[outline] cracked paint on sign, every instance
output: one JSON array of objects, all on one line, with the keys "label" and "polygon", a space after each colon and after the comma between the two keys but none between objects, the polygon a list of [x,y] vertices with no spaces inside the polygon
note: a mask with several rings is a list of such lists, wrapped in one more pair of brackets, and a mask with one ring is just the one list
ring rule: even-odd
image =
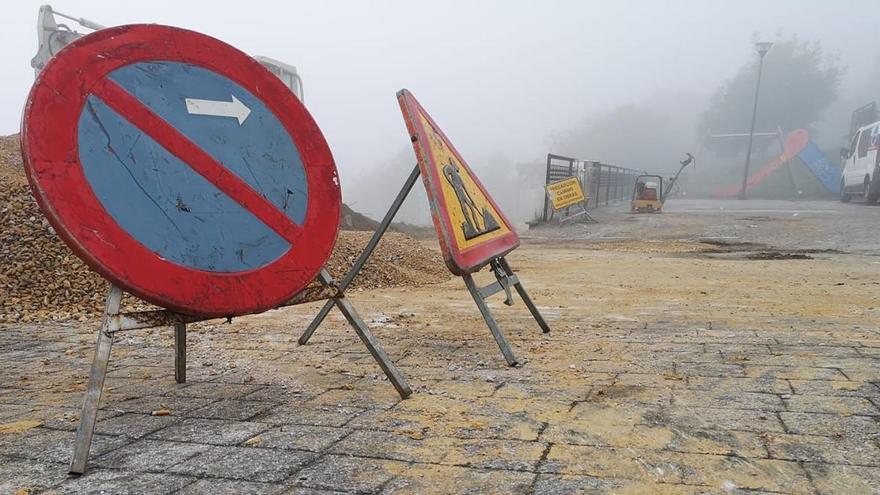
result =
[{"label": "cracked paint on sign", "polygon": [[341,197],[335,162],[319,128],[300,101],[278,78],[249,56],[216,39],[195,32],[159,25],[128,25],[101,30],[74,41],[48,63],[35,82],[25,107],[21,133],[24,167],[37,202],[63,241],[87,264],[115,285],[146,301],[177,312],[205,317],[238,315],[264,311],[292,298],[313,280],[330,255],[338,232]]},{"label": "cracked paint on sign", "polygon": [[[152,138],[105,104],[100,98],[91,95],[80,116],[78,138],[80,158],[86,177],[96,195],[115,221],[143,245],[169,261],[207,271],[234,272],[254,269],[274,261],[290,248],[290,243]],[[298,224],[303,224],[308,196],[302,164],[295,146],[278,121],[256,97],[228,79],[205,69],[175,62],[151,62],[127,65],[109,74],[110,78],[217,160]],[[235,119],[189,115],[183,102],[188,94],[217,99],[228,98],[229,93],[237,96],[253,113],[245,123],[239,124]]]}]

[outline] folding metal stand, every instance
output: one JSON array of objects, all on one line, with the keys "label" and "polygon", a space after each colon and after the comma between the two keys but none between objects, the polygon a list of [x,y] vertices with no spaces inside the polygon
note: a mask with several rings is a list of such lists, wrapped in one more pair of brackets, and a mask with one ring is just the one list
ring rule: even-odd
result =
[{"label": "folding metal stand", "polygon": [[[493,336],[498,344],[505,359],[510,366],[516,366],[518,362],[486,303],[486,299],[497,292],[504,290],[507,296],[505,303],[510,306],[514,303],[509,289],[512,285],[523,300],[545,334],[551,330],[513,271],[503,256],[490,261],[489,265],[498,280],[486,287],[479,288],[471,275],[463,275],[464,281]],[[358,274],[387,230],[420,175],[420,168],[416,164],[372,237],[349,271],[339,284],[339,289],[343,291],[347,288]],[[299,344],[305,345],[329,313],[333,306],[333,302],[328,300],[298,340]]]},{"label": "folding metal stand", "polygon": [[463,275],[464,281],[502,353],[509,366],[516,366],[518,362],[509,345],[493,316],[486,302],[489,297],[501,291],[505,291],[506,297],[504,304],[510,306],[514,305],[510,287],[513,286],[544,333],[550,333],[550,328],[526,291],[524,287],[512,270],[504,257],[500,257],[490,261],[490,269],[494,274],[497,280],[491,284],[482,288],[478,287],[471,275]]},{"label": "folding metal stand", "polygon": [[[122,331],[173,326],[175,339],[175,379],[179,384],[186,381],[186,324],[213,319],[177,313],[167,310],[161,310],[120,313],[120,307],[123,290],[111,284],[100,327],[88,385],[76,434],[74,451],[69,473],[82,474],[85,469],[94,432],[99,404],[107,371],[110,353],[115,333]],[[410,387],[344,294],[343,289],[336,285],[332,277],[326,269],[322,269],[316,280],[318,284],[311,285],[277,308],[325,300],[338,307],[402,398],[412,395]]]},{"label": "folding metal stand", "polygon": [[[585,201],[573,207],[569,207],[565,208],[565,216],[559,218],[559,224],[561,227],[563,223],[582,217],[584,218],[585,223],[599,223],[589,213],[584,205],[587,201],[585,198]],[[575,212],[570,212],[571,208],[575,208]]]}]

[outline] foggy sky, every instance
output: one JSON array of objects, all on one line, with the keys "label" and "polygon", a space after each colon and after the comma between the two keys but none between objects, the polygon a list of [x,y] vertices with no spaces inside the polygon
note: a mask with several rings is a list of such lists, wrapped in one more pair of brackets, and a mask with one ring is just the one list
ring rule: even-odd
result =
[{"label": "foggy sky", "polygon": [[[402,87],[410,88],[468,161],[480,161],[499,153],[515,162],[543,157],[553,136],[593,114],[623,104],[649,102],[653,95],[682,91],[709,95],[742,65],[755,57],[752,41],[797,35],[803,40],[820,40],[826,52],[836,54],[848,68],[842,89],[871,69],[860,61],[874,62],[880,42],[876,1],[594,1],[377,1],[245,2],[158,0],[127,2],[72,0],[53,2],[54,9],[106,25],[152,22],[189,28],[217,37],[253,55],[264,55],[296,65],[304,81],[306,104],[324,132],[336,159],[345,191],[357,177],[410,146],[394,93]],[[23,103],[34,77],[29,61],[36,51],[36,16],[40,1],[17,1],[4,4],[2,65],[4,70],[0,86],[0,134],[17,133]]]}]

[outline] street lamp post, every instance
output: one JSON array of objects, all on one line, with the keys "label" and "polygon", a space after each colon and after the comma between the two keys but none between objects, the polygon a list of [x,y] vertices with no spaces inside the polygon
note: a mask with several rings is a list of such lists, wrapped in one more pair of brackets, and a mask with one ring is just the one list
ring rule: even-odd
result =
[{"label": "street lamp post", "polygon": [[764,57],[772,45],[772,42],[757,42],[755,45],[760,58],[759,61],[759,68],[756,85],[752,117],[748,145],[741,190],[739,195],[739,199],[746,199],[746,191],[749,172],[750,162],[753,140],[754,131],[756,122],[756,116],[763,64]]}]

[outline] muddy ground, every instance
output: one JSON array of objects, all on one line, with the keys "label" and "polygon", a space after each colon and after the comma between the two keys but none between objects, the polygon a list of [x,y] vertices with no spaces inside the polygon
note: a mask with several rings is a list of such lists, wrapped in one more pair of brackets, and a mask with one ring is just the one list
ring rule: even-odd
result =
[{"label": "muddy ground", "polygon": [[[307,346],[295,341],[318,307],[303,306],[190,329],[188,383],[175,385],[170,330],[128,332],[115,344],[88,474],[78,477],[67,476],[66,469],[95,337],[94,323],[4,325],[0,336],[0,492],[106,493],[624,493],[878,493],[880,489],[880,246],[877,231],[880,208],[824,202],[672,201],[663,215],[629,215],[621,204],[594,212],[599,224],[524,230],[524,245],[508,258],[554,330],[543,335],[519,300],[509,309],[497,295],[490,306],[523,366],[508,368],[459,278],[424,287],[353,292],[351,298],[416,392],[402,401],[340,315],[335,311]],[[165,408],[168,416],[150,415]]]}]

